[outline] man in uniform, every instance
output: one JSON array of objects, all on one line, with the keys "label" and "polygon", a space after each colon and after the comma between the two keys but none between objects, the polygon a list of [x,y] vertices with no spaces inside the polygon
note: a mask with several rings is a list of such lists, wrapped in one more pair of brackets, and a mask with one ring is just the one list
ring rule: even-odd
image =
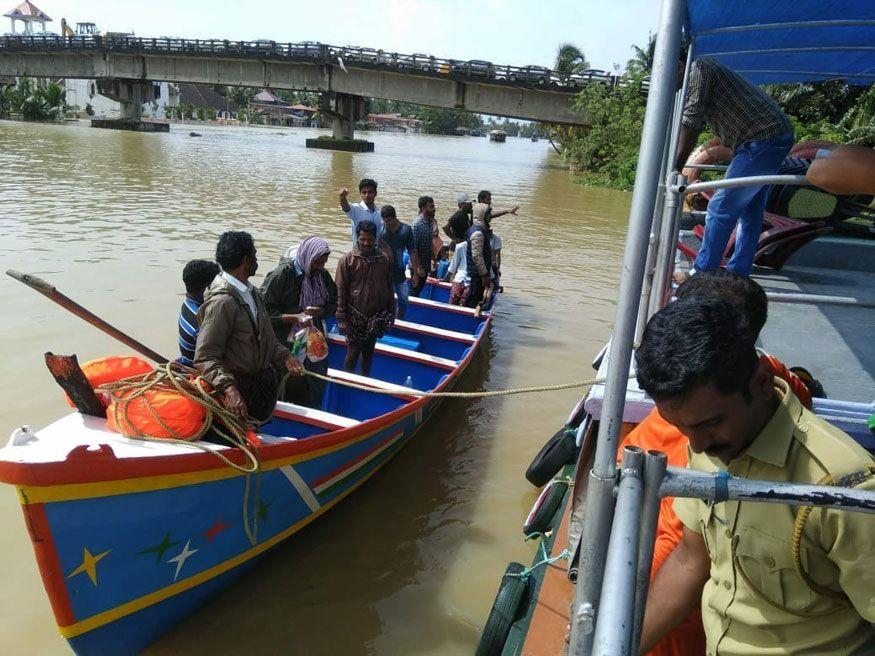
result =
[{"label": "man in uniform", "polygon": [[[875,519],[871,515],[825,508],[806,512],[788,505],[729,501],[720,503],[678,498],[674,508],[684,525],[681,543],[665,561],[650,590],[641,641],[641,654],[684,618],[700,600],[708,655],[875,653],[875,551],[870,547],[875,534]],[[775,379],[769,366],[757,357],[755,331],[738,309],[722,300],[684,300],[669,305],[650,319],[635,359],[639,385],[653,398],[661,416],[690,438],[689,468],[755,479],[850,486],[873,491],[873,458],[851,438],[805,409],[783,381]]]}]

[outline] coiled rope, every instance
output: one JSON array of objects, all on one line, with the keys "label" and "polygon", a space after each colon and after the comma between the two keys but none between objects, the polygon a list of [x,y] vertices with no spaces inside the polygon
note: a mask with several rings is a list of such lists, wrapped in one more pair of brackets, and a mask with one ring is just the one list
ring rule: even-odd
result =
[{"label": "coiled rope", "polygon": [[[253,546],[257,543],[258,514],[251,516],[250,507],[257,508],[260,493],[261,471],[257,452],[246,441],[250,426],[228,410],[207,390],[213,389],[197,371],[173,362],[169,362],[151,372],[102,385],[97,389],[109,393],[113,400],[111,407],[116,425],[123,429],[123,434],[129,438],[164,444],[170,444],[192,448],[211,454],[228,466],[245,474],[245,480],[242,510],[244,530],[247,538]],[[143,404],[152,417],[171,437],[162,437],[145,433],[130,422],[127,415],[128,404],[144,396],[150,391],[174,391],[202,406],[206,412],[203,425],[194,436],[186,439],[164,422],[154,409],[148,398],[143,399]],[[204,436],[212,428],[214,433],[242,452],[247,462],[242,465],[235,463],[219,450],[205,444],[193,442]],[[254,487],[251,480],[253,473],[255,477]]]},{"label": "coiled rope", "polygon": [[[102,385],[97,389],[109,393],[113,400],[111,407],[116,425],[122,428],[125,436],[151,442],[192,447],[212,454],[230,467],[245,473],[258,472],[259,466],[257,455],[249,446],[246,439],[249,426],[221,405],[207,390],[211,388],[198,372],[173,362],[168,362],[151,372],[126,378]],[[152,417],[171,437],[163,437],[145,433],[129,421],[127,410],[129,405],[151,391],[174,391],[202,406],[206,413],[202,427],[196,434],[186,439],[163,421],[146,397],[143,404]],[[232,461],[219,451],[204,444],[194,444],[211,429],[232,446],[241,449],[249,465],[240,465]]]}]

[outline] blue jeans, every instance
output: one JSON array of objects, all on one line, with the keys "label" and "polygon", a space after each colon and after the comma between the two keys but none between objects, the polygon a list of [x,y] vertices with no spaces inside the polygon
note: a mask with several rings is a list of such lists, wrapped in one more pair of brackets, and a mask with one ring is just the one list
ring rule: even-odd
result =
[{"label": "blue jeans", "polygon": [[[765,186],[751,186],[718,190],[708,204],[704,237],[694,265],[697,271],[708,271],[719,267],[732,230],[738,225],[733,253],[727,268],[741,275],[749,275],[752,266],[761,232],[764,212],[770,187]],[[725,179],[765,175],[774,175],[791,148],[794,135],[788,133],[778,138],[745,142],[736,149],[726,174]]]},{"label": "blue jeans", "polygon": [[400,316],[404,314],[408,306],[409,302],[408,300],[410,291],[407,279],[399,282],[393,282],[393,288],[397,298],[397,311]]}]

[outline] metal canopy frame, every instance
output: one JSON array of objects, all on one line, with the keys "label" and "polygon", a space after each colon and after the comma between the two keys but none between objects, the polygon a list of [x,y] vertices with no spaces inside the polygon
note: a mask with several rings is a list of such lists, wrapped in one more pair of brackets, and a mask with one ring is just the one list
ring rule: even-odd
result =
[{"label": "metal canopy frame", "polygon": [[[575,487],[575,503],[584,505],[583,530],[579,547],[579,574],[570,613],[571,628],[568,652],[571,656],[637,654],[649,581],[660,498],[667,496],[709,499],[718,502],[732,500],[832,507],[875,514],[875,493],[821,486],[749,480],[665,466],[665,455],[626,446],[619,471],[616,459],[633,348],[640,339],[646,320],[667,303],[684,195],[700,191],[763,184],[808,185],[804,176],[763,176],[690,184],[673,170],[684,93],[688,80],[695,42],[691,40],[681,93],[674,95],[682,29],[688,23],[686,0],[662,0],[654,59],[629,220],[613,333],[608,346],[608,373],[594,457],[587,484]],[[875,20],[840,20],[734,26],[703,31],[701,35],[736,31],[846,25],[875,25]],[[773,298],[786,302],[820,302],[820,298]],[[579,460],[578,468],[588,465]]]}]

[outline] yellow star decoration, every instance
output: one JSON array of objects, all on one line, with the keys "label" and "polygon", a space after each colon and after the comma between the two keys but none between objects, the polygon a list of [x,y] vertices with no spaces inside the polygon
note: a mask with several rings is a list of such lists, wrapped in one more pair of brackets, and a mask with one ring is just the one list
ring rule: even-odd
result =
[{"label": "yellow star decoration", "polygon": [[110,549],[94,556],[90,552],[87,547],[83,549],[83,563],[67,575],[68,579],[84,572],[87,573],[90,580],[95,587],[98,585],[97,578],[96,566],[98,562],[110,553]]}]

